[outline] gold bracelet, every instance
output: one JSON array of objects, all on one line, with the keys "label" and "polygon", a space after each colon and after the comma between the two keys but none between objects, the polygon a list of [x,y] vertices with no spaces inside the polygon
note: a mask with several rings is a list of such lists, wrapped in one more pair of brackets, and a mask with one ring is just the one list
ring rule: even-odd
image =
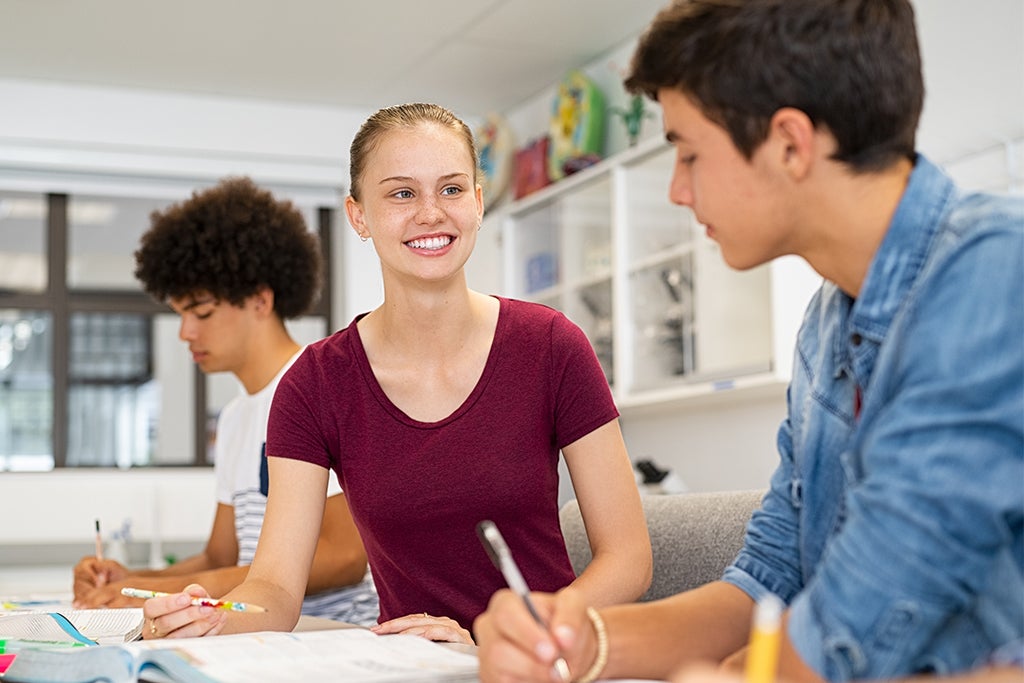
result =
[{"label": "gold bracelet", "polygon": [[588,607],[586,613],[594,629],[597,639],[597,654],[594,662],[587,672],[577,679],[574,683],[593,683],[602,673],[608,662],[609,648],[608,638],[606,628],[603,620],[599,613],[593,607]]}]

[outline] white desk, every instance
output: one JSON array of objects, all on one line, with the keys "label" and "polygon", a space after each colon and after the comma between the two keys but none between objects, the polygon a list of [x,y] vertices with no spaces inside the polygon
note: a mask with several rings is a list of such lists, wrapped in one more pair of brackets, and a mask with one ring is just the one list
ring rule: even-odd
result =
[{"label": "white desk", "polygon": [[8,567],[0,566],[0,597],[17,596],[21,597],[30,594],[67,594],[70,601],[73,580],[72,571],[73,567],[69,565],[20,566]]}]

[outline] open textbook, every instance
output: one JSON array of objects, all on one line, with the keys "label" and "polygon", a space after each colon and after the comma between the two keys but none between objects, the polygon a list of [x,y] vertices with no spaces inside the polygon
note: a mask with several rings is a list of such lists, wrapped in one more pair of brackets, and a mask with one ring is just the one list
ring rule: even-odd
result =
[{"label": "open textbook", "polygon": [[477,657],[412,635],[377,635],[363,628],[321,631],[245,633],[202,638],[152,640],[113,645],[55,650],[23,650],[15,656],[2,680],[6,683],[132,683],[139,681],[158,683],[248,683],[262,681],[314,683],[339,680],[370,683],[477,681]]},{"label": "open textbook", "polygon": [[141,608],[109,608],[105,609],[64,610],[51,612],[35,611],[14,611],[0,612],[0,639],[13,639],[29,641],[45,641],[57,643],[108,644],[122,643],[139,639],[144,619]]}]

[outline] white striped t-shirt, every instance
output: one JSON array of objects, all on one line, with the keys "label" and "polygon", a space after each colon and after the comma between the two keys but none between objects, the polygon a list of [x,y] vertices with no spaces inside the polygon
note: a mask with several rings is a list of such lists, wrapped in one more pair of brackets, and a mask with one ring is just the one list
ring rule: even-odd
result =
[{"label": "white striped t-shirt", "polygon": [[[266,480],[265,447],[267,424],[272,397],[280,379],[301,351],[285,365],[268,385],[255,394],[247,394],[244,389],[223,408],[218,419],[214,453],[218,503],[232,506],[234,510],[236,535],[239,547],[238,565],[250,565],[253,559],[266,507]],[[377,597],[370,571],[359,584],[306,597],[302,609],[303,614],[334,619],[360,625],[370,625],[376,622],[379,613]],[[327,496],[337,495],[342,492],[333,471],[329,476]]]}]

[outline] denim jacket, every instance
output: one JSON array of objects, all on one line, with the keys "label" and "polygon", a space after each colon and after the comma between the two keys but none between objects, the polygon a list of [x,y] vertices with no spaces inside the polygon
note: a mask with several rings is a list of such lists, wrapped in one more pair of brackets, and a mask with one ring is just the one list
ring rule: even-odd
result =
[{"label": "denim jacket", "polygon": [[798,337],[786,419],[777,434],[781,460],[764,501],[748,525],[745,547],[723,577],[755,598],[770,591],[789,603],[788,636],[805,662],[825,679],[886,678],[922,671],[951,672],[975,666],[999,645],[1024,636],[1024,241],[1024,199],[961,193],[937,167],[919,155],[910,181],[856,300],[826,281],[810,303]]}]

